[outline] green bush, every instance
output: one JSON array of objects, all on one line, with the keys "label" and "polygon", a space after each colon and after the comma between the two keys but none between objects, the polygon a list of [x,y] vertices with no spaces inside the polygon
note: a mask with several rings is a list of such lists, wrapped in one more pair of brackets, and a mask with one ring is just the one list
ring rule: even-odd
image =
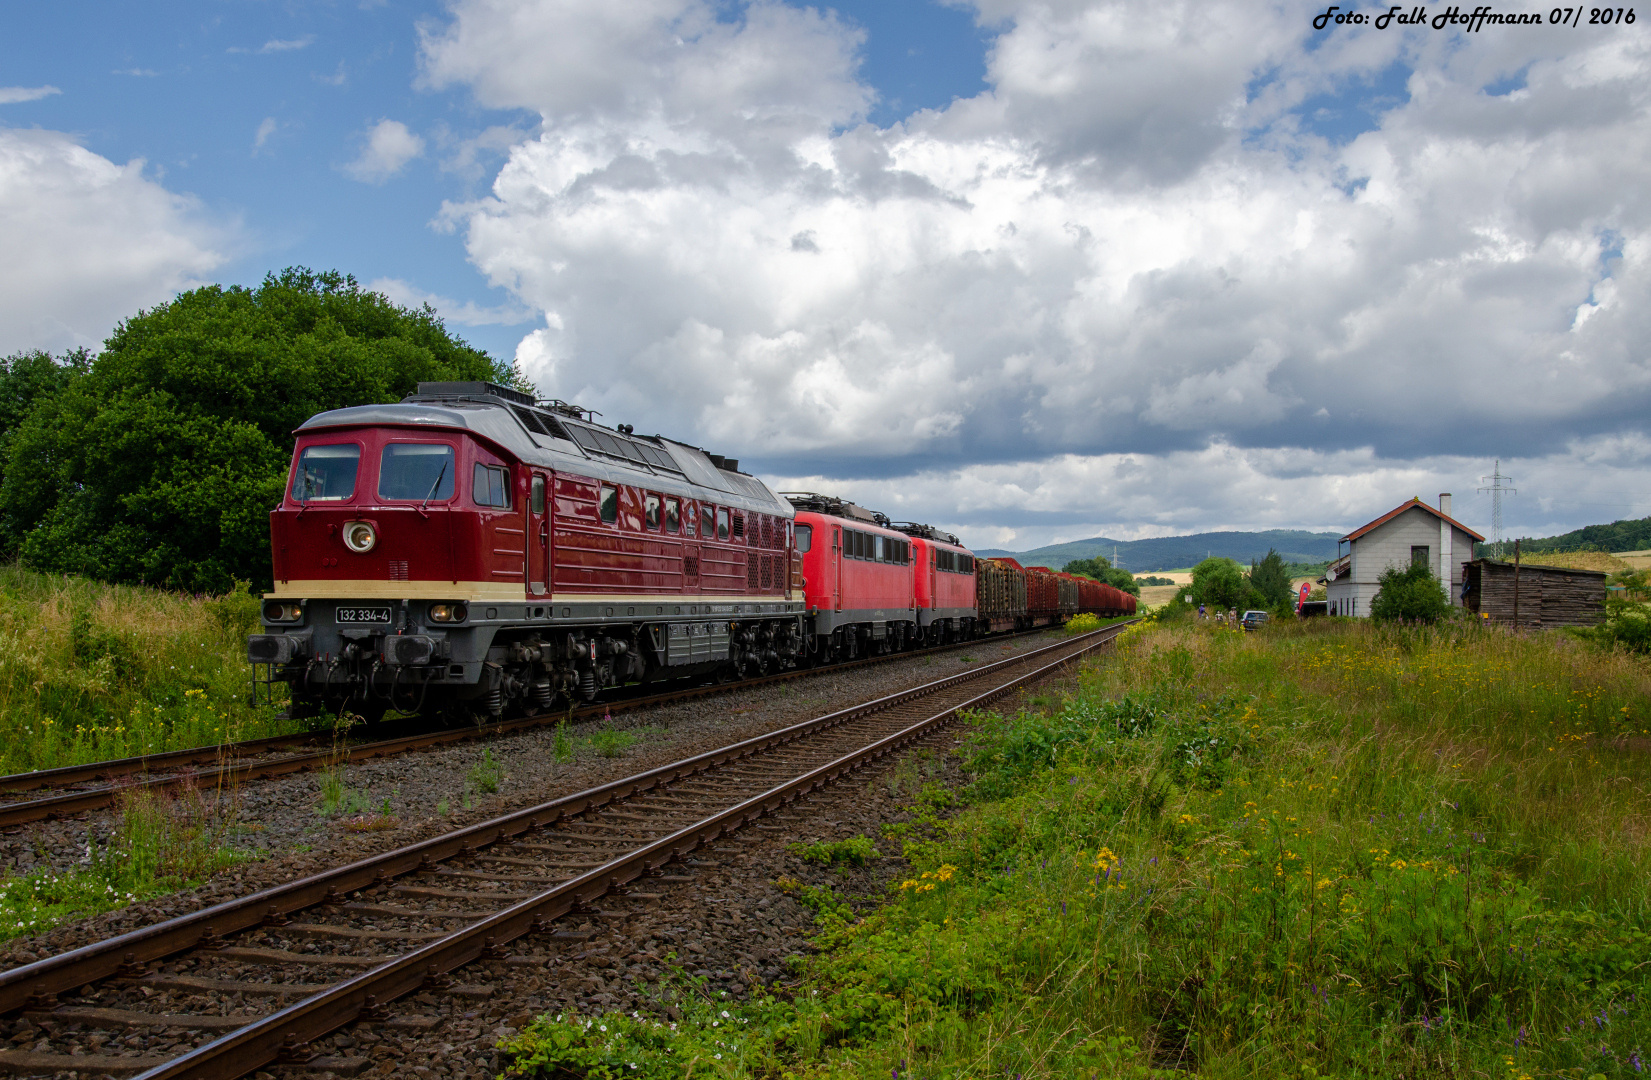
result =
[{"label": "green bush", "polygon": [[[121,323],[95,359],[42,369],[37,358],[13,358],[0,383],[0,419],[12,425],[4,432],[5,472],[0,487],[0,526],[5,544],[33,567],[127,583],[149,582],[194,592],[226,593],[238,579],[266,589],[271,583],[268,512],[279,501],[297,426],[320,410],[397,400],[425,379],[518,379],[514,370],[452,337],[432,311],[401,308],[343,275],[294,268],[267,277],[257,289],[211,286],[187,292]],[[17,383],[13,397],[27,400],[15,421],[6,415],[5,392]]]},{"label": "green bush", "polygon": [[843,840],[827,842],[793,843],[786,849],[804,861],[828,867],[841,864],[859,867],[865,867],[877,854],[874,842],[867,836],[860,835]]},{"label": "green bush", "polygon": [[1247,582],[1239,565],[1233,560],[1222,557],[1211,557],[1199,563],[1192,571],[1191,595],[1195,605],[1206,605],[1215,610],[1240,610],[1245,607]]},{"label": "green bush", "polygon": [[1425,563],[1417,562],[1405,568],[1390,567],[1378,577],[1378,591],[1371,602],[1370,616],[1376,622],[1405,622],[1434,623],[1450,615],[1450,603],[1444,588]]},{"label": "green bush", "polygon": [[590,746],[603,758],[617,758],[638,741],[638,736],[628,731],[622,731],[607,726],[592,733],[589,737]]}]

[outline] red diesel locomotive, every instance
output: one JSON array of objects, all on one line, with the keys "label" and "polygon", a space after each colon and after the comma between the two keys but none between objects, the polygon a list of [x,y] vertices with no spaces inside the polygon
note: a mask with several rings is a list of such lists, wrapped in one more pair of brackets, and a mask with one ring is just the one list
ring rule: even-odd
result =
[{"label": "red diesel locomotive", "polygon": [[373,720],[387,711],[451,711],[457,719],[550,709],[559,699],[593,699],[604,687],[680,677],[735,677],[1058,622],[1080,610],[1108,616],[1134,612],[1134,598],[1108,586],[1004,560],[978,560],[956,537],[810,492],[782,498],[733,461],[669,439],[596,424],[585,410],[484,383],[420,383],[417,393],[395,403],[324,412],[299,427],[287,492],[271,517],[275,587],[263,604],[264,633],[249,638],[249,659],[289,686],[294,717],[349,711]]},{"label": "red diesel locomotive", "polygon": [[792,574],[792,507],[734,462],[668,439],[595,425],[584,410],[483,383],[426,383],[402,402],[321,413],[299,428],[288,489],[271,519],[275,586],[263,605],[265,632],[249,639],[249,659],[289,685],[295,716],[348,710],[372,719],[389,709],[455,708],[467,714],[546,710],[560,694],[590,699],[604,686],[693,674],[757,673],[794,662],[804,645],[803,603]]}]

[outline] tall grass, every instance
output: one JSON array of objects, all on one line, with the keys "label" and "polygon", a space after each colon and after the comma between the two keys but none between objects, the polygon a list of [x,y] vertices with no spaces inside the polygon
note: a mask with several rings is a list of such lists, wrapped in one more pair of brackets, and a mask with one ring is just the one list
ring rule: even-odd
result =
[{"label": "tall grass", "polygon": [[293,727],[274,719],[275,708],[248,705],[250,669],[245,659],[245,639],[258,625],[258,600],[242,591],[221,597],[199,597],[40,573],[13,565],[0,568],[0,773],[20,772],[278,734]]}]

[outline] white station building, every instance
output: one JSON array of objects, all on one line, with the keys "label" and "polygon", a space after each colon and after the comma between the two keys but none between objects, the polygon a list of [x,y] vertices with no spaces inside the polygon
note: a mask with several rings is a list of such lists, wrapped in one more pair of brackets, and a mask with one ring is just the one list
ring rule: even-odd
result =
[{"label": "white station building", "polygon": [[1474,559],[1474,544],[1485,538],[1450,517],[1451,494],[1441,493],[1437,509],[1415,498],[1341,538],[1338,544],[1348,544],[1348,550],[1330,565],[1324,578],[1329,615],[1368,617],[1371,603],[1378,590],[1378,577],[1390,567],[1405,567],[1422,560],[1436,577],[1446,584],[1452,606],[1461,606],[1465,566]]}]

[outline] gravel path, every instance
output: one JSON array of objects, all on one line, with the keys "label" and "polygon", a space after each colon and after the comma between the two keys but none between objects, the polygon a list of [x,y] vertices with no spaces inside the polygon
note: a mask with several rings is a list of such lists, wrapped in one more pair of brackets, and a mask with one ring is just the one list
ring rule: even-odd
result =
[{"label": "gravel path", "polygon": [[[988,640],[968,649],[903,660],[615,715],[610,726],[639,740],[615,759],[601,756],[590,745],[589,736],[604,726],[600,721],[573,726],[576,759],[558,764],[553,751],[555,728],[543,728],[495,739],[485,744],[503,775],[497,793],[477,795],[467,781],[483,753],[483,744],[471,743],[347,765],[342,782],[375,810],[387,801],[395,824],[383,830],[361,833],[350,828],[353,815],[322,816],[320,776],[301,774],[251,783],[233,794],[237,825],[232,843],[259,857],[218,875],[197,889],[162,897],[14,941],[0,949],[0,968],[10,968],[250,892],[714,749],[828,712],[1040,647],[1059,639],[1053,632],[1003,641]],[[0,864],[21,873],[44,867],[65,870],[84,860],[89,844],[100,846],[114,820],[108,811],[61,821],[33,823],[0,833]]]}]

